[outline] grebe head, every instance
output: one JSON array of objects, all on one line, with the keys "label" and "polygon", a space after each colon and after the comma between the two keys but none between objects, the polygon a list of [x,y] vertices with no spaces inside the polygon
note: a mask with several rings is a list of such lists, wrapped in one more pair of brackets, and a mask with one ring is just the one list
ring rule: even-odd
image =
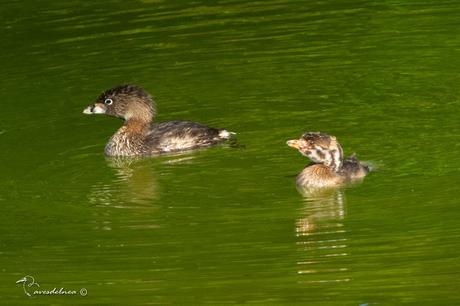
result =
[{"label": "grebe head", "polygon": [[341,170],[343,162],[343,151],[335,136],[331,136],[327,134],[319,132],[306,132],[299,139],[286,141],[288,146],[298,149],[300,153],[307,157],[316,163],[320,163],[332,168],[333,170],[337,172]]},{"label": "grebe head", "polygon": [[156,113],[154,102],[151,96],[143,89],[135,85],[120,85],[105,91],[98,97],[95,103],[84,109],[83,113],[88,114],[104,114],[124,119],[126,121],[133,119],[145,122],[151,122]]}]

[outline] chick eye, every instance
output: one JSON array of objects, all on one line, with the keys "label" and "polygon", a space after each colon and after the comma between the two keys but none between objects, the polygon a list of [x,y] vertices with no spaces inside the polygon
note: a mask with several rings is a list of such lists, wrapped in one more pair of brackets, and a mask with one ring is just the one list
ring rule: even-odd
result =
[{"label": "chick eye", "polygon": [[109,98],[107,99],[105,99],[104,104],[109,105],[111,105],[113,102],[113,100]]}]

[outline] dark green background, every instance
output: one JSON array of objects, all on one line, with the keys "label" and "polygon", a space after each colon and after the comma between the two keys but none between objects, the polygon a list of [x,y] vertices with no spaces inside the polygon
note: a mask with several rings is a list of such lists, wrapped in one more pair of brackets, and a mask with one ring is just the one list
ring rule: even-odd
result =
[{"label": "dark green background", "polygon": [[[459,124],[460,4],[456,1],[123,1],[4,1],[0,6],[1,67],[0,90],[0,166],[0,299],[6,305],[36,303],[60,305],[91,304],[104,305],[169,304],[378,305],[459,305],[460,232],[459,225],[460,133]],[[147,159],[129,164],[106,160],[102,153],[106,141],[122,123],[114,118],[82,115],[82,110],[103,90],[126,81],[141,85],[156,97],[159,110],[158,120],[189,119],[237,132],[240,148],[220,147],[182,155]],[[377,168],[361,185],[330,193],[304,197],[295,189],[295,176],[309,161],[284,144],[286,140],[300,136],[305,131],[323,131],[337,136],[347,154],[354,153]],[[89,296],[26,297],[16,281],[30,273],[44,290],[59,286],[71,289],[87,288]]]}]

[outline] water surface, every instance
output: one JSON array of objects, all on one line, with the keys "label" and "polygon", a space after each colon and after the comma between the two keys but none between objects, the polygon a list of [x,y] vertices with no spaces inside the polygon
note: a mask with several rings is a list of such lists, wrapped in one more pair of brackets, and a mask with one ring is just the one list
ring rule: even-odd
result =
[{"label": "water surface", "polygon": [[[459,305],[460,232],[457,183],[460,178],[459,86],[460,6],[456,1],[270,1],[144,1],[109,1],[11,1],[1,4],[0,32],[2,39],[0,94],[2,109],[0,162],[3,168],[0,189],[1,270],[0,293],[3,303],[22,305],[29,300],[16,281],[26,275],[33,275],[42,288],[87,288],[88,296],[35,296],[33,302],[58,305],[71,304],[123,305],[150,304],[377,305]],[[102,155],[106,140],[122,123],[113,118],[82,115],[82,110],[103,90],[126,81],[141,85],[156,97],[160,121],[176,119],[194,120],[236,132],[241,147],[220,147],[184,154],[126,162],[107,159]],[[337,136],[345,151],[373,164],[376,169],[362,184],[339,190],[304,196],[295,189],[295,177],[309,161],[284,144],[286,140],[300,136],[305,131],[323,131]]]}]

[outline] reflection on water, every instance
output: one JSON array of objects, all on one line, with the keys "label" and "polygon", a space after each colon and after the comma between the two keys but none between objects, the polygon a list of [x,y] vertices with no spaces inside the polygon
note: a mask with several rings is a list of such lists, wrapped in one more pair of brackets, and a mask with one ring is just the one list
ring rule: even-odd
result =
[{"label": "reflection on water", "polygon": [[[359,305],[364,294],[379,305],[459,305],[458,282],[460,233],[458,227],[460,208],[452,196],[458,188],[460,155],[454,153],[460,144],[458,51],[460,47],[459,1],[295,1],[281,0],[248,2],[240,0],[204,1],[137,1],[135,7],[115,1],[2,1],[0,29],[5,47],[0,55],[4,77],[1,81],[2,121],[0,125],[1,153],[4,178],[0,186],[3,280],[16,280],[20,271],[48,273],[51,284],[61,284],[63,272],[70,281],[94,282],[90,301],[95,304],[225,304],[258,304]],[[217,149],[186,156],[119,162],[102,159],[103,145],[120,124],[107,118],[87,119],[80,112],[97,91],[125,82],[134,82],[152,91],[161,105],[158,120],[187,119],[233,130],[248,149],[240,152]],[[298,170],[297,158],[286,151],[283,139],[305,129],[331,132],[347,143],[348,154],[356,150],[362,158],[379,161],[386,168],[369,176],[361,188],[306,194],[300,211],[296,192],[279,177]],[[0,292],[4,304],[15,304],[16,294],[6,286]],[[75,305],[89,300],[72,300]],[[298,236],[291,236],[294,225]],[[164,286],[152,281],[165,281]]]},{"label": "reflection on water", "polygon": [[305,217],[299,219],[297,223],[297,232],[307,235],[321,227],[322,222],[341,220],[344,218],[344,197],[343,190],[339,189],[299,189],[302,194],[306,203],[304,210]]},{"label": "reflection on water", "polygon": [[116,171],[115,180],[108,182],[100,182],[94,185],[90,193],[89,198],[90,203],[97,205],[104,205],[122,208],[132,208],[138,206],[151,206],[153,200],[157,199],[159,195],[155,172],[150,161],[144,159],[122,158],[112,158],[107,160],[107,165]]},{"label": "reflection on water", "polygon": [[[129,208],[152,207],[152,204],[159,200],[160,195],[157,170],[155,170],[155,166],[159,166],[156,158],[114,157],[116,158],[106,158],[106,162],[107,166],[115,171],[114,179],[108,182],[99,182],[94,185],[89,195],[89,200],[91,204],[109,206],[119,208]],[[191,163],[196,157],[191,151],[168,154],[164,156],[166,157],[162,162],[162,164],[170,165]],[[159,175],[162,175],[162,170]]]},{"label": "reflection on water", "polygon": [[159,227],[157,223],[154,219],[148,218],[144,219],[137,217],[143,215],[148,215],[152,210],[155,211],[159,208],[155,204],[159,197],[157,178],[151,162],[144,159],[122,158],[106,158],[107,165],[115,171],[114,180],[107,182],[101,182],[94,184],[89,194],[88,199],[91,204],[97,206],[104,207],[107,209],[97,209],[93,210],[94,218],[96,224],[95,229],[100,230],[111,231],[115,225],[113,222],[115,212],[112,208],[130,209],[133,214],[133,217],[128,224],[124,224],[123,227],[135,229],[146,228],[150,229]]},{"label": "reflection on water", "polygon": [[[344,274],[348,269],[340,260],[349,256],[347,249],[346,229],[343,223],[345,212],[345,198],[343,189],[298,189],[304,197],[304,206],[301,211],[301,215],[296,224],[296,232],[298,239],[297,244],[305,255],[304,260],[298,262],[298,273],[311,275],[306,282],[311,283],[338,282],[349,281],[349,278]],[[311,277],[314,273],[318,277]]]}]

